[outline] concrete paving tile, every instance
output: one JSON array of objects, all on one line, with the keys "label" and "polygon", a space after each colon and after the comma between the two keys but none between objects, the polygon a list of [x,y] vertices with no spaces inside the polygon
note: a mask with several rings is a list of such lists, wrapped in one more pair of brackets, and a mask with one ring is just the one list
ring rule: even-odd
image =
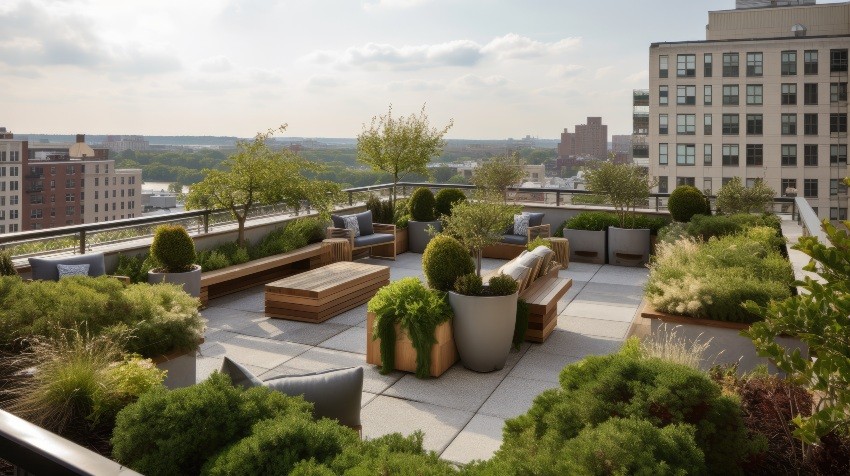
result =
[{"label": "concrete paving tile", "polygon": [[399,280],[403,278],[414,277],[420,280],[420,282],[425,283],[425,278],[423,273],[421,270],[417,270],[406,268],[390,268],[390,278],[391,282]]},{"label": "concrete paving tile", "polygon": [[[325,322],[320,324],[310,323],[298,323],[304,325],[300,326],[285,327],[282,332],[274,336],[272,339],[315,346],[351,328],[350,326]],[[271,319],[274,321],[279,321],[279,319]]]},{"label": "concrete paving tile", "polygon": [[574,316],[563,313],[558,318],[557,328],[560,329],[586,335],[615,339],[625,339],[626,334],[631,326],[631,322],[622,322]]},{"label": "concrete paving tile", "polygon": [[407,374],[383,393],[385,395],[437,405],[444,407],[473,412],[479,408],[509,372],[509,368],[489,373],[478,373],[467,369],[458,363],[437,378],[421,379],[412,374]]},{"label": "concrete paving tile", "polygon": [[640,306],[642,300],[642,296],[635,296],[612,294],[603,294],[590,292],[587,290],[582,290],[582,292],[577,295],[573,302],[577,302],[594,304],[608,306],[615,306],[626,307],[636,309]]},{"label": "concrete paving tile", "polygon": [[365,355],[367,350],[366,331],[365,327],[351,327],[318,344],[319,347],[340,350]]},{"label": "concrete paving tile", "polygon": [[583,293],[579,293],[575,300],[566,307],[562,314],[581,317],[611,321],[631,323],[634,319],[637,312],[638,306],[612,305],[607,303],[603,304],[592,302],[587,302],[582,300]]},{"label": "concrete paving tile", "polygon": [[593,277],[590,282],[614,284],[637,286],[641,287],[646,283],[648,276],[648,269],[641,267],[622,267],[609,265],[601,268]]},{"label": "concrete paving tile", "polygon": [[[223,358],[199,357],[196,361],[196,382],[199,383],[207,379],[213,372],[221,369]],[[244,364],[254,375],[259,375],[267,371],[267,369],[251,365]]]},{"label": "concrete paving tile", "polygon": [[571,265],[569,269],[559,271],[559,277],[571,278],[575,281],[582,281],[586,282],[591,280],[597,272],[596,270],[591,271],[589,270],[577,270]]},{"label": "concrete paving tile", "polygon": [[576,281],[574,280],[572,285],[565,295],[558,301],[557,310],[556,312],[559,314],[564,311],[568,304],[573,301],[576,297],[582,290],[586,283],[587,282],[581,281]]},{"label": "concrete paving tile", "polygon": [[267,369],[273,368],[310,349],[310,347],[302,344],[278,341],[242,335],[236,335],[223,342],[206,343],[201,346],[201,356],[220,358],[227,356],[237,362]]},{"label": "concrete paving tile", "polygon": [[374,438],[396,432],[409,435],[418,430],[424,431],[424,449],[441,452],[450,444],[472,418],[474,413],[432,405],[425,403],[408,401],[383,395],[379,395],[363,408],[361,415],[364,438]]},{"label": "concrete paving tile", "polygon": [[643,287],[639,286],[625,285],[595,282],[590,282],[585,286],[585,290],[589,292],[601,294],[611,294],[628,296],[633,297],[643,297]]},{"label": "concrete paving tile", "polygon": [[571,332],[562,329],[556,328],[545,342],[534,347],[541,350],[550,353],[580,358],[583,358],[589,355],[605,355],[618,351],[622,344],[622,340],[598,337]]},{"label": "concrete paving tile", "polygon": [[537,395],[551,388],[557,388],[560,384],[550,381],[536,380],[507,376],[485,402],[477,413],[504,419],[514,418],[527,412]]},{"label": "concrete paving tile", "polygon": [[262,375],[264,379],[285,375],[295,375],[333,369],[356,367],[364,367],[364,391],[378,394],[383,392],[406,374],[395,371],[385,375],[381,374],[377,367],[366,363],[365,356],[351,353],[328,349],[316,348],[311,349]]},{"label": "concrete paving tile", "polygon": [[504,425],[504,419],[491,416],[476,414],[451,443],[442,453],[440,458],[460,464],[466,464],[474,460],[483,460],[491,458],[501,445],[502,441],[502,429]]},{"label": "concrete paving tile", "polygon": [[367,310],[367,305],[366,303],[333,317],[324,322],[327,323],[340,324],[350,326],[356,326],[365,323],[361,327],[365,327],[365,324]]},{"label": "concrete paving tile", "polygon": [[361,409],[364,407],[375,398],[379,395],[372,393],[364,391],[361,396]]},{"label": "concrete paving tile", "polygon": [[596,273],[603,265],[588,263],[572,262],[567,269],[570,271],[578,273]]},{"label": "concrete paving tile", "polygon": [[246,326],[254,319],[265,317],[261,314],[240,310],[236,310],[224,307],[214,307],[209,307],[201,311],[201,315],[207,320],[207,326],[211,328],[234,331]]},{"label": "concrete paving tile", "polygon": [[231,338],[236,334],[232,332],[226,330],[218,329],[207,327],[204,333],[204,337],[205,343],[222,342],[227,340]]},{"label": "concrete paving tile", "polygon": [[264,338],[272,338],[286,331],[290,331],[295,329],[304,327],[309,324],[293,321],[289,321],[269,318],[262,314],[256,313],[246,313],[244,314],[252,314],[256,317],[248,321],[244,326],[240,327],[233,331],[239,334],[247,335]]},{"label": "concrete paving tile", "polygon": [[559,373],[565,366],[578,360],[578,358],[545,352],[537,348],[532,347],[519,361],[512,369],[508,375],[510,377],[537,380],[548,382],[558,383]]},{"label": "concrete paving tile", "polygon": [[247,290],[217,299],[210,302],[217,307],[225,307],[231,309],[264,313],[265,300],[264,291],[264,286],[257,286]]}]

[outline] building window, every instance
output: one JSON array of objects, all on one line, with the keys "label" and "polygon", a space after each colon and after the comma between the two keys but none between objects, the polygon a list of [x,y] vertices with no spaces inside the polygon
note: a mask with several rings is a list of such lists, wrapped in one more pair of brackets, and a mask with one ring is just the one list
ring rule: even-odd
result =
[{"label": "building window", "polygon": [[704,114],[704,134],[707,135],[711,135],[712,133],[712,115],[710,114]]},{"label": "building window", "polygon": [[747,144],[746,147],[746,166],[763,166],[763,144]]},{"label": "building window", "polygon": [[847,187],[843,184],[842,180],[836,179],[830,179],[830,196],[835,196],[839,194],[847,194]]},{"label": "building window", "polygon": [[94,180],[95,181],[94,184],[95,186],[99,186],[99,178],[96,177]]},{"label": "building window", "polygon": [[711,105],[712,103],[712,86],[710,85],[705,85],[704,88],[704,105]]},{"label": "building window", "polygon": [[659,134],[668,134],[668,115],[666,114],[660,114],[659,117]]},{"label": "building window", "polygon": [[763,54],[760,52],[756,52],[754,53],[747,53],[747,76],[763,76]]},{"label": "building window", "polygon": [[695,178],[693,177],[677,177],[677,187],[682,186],[695,186]]},{"label": "building window", "polygon": [[668,55],[660,55],[659,58],[659,78],[668,78]]},{"label": "building window", "polygon": [[658,179],[658,193],[668,193],[668,177],[666,176],[659,176]]},{"label": "building window", "polygon": [[804,144],[804,166],[818,166],[818,144]]},{"label": "building window", "polygon": [[796,51],[781,51],[781,75],[786,76],[791,76],[797,74],[797,55]]},{"label": "building window", "polygon": [[739,85],[723,85],[723,105],[739,105]]},{"label": "building window", "polygon": [[691,135],[695,134],[695,114],[677,114],[677,134]]},{"label": "building window", "polygon": [[841,207],[830,207],[830,220],[847,220],[847,208]]},{"label": "building window", "polygon": [[712,189],[713,191],[712,182],[712,178],[706,176],[703,180],[703,190],[704,194],[709,195],[713,194]]},{"label": "building window", "polygon": [[805,50],[804,53],[804,75],[814,75],[818,74],[818,50]]},{"label": "building window", "polygon": [[704,144],[704,165],[712,165],[712,144]]},{"label": "building window", "polygon": [[739,145],[735,144],[723,144],[722,149],[722,166],[739,166]]},{"label": "building window", "polygon": [[712,64],[713,60],[712,55],[711,53],[708,53],[704,54],[704,76],[707,77],[711,77],[712,75]]},{"label": "building window", "polygon": [[782,196],[796,196],[797,179],[781,179],[781,188],[780,193],[781,191]]},{"label": "building window", "polygon": [[804,105],[818,105],[818,83],[805,83],[804,86]]},{"label": "building window", "polygon": [[847,133],[847,113],[830,113],[830,133]]},{"label": "building window", "polygon": [[818,179],[804,179],[804,197],[809,198],[816,198],[818,195]]},{"label": "building window", "polygon": [[747,135],[763,135],[763,114],[747,114],[746,118],[747,124]]},{"label": "building window", "polygon": [[789,167],[793,166],[796,167],[797,165],[797,146],[793,144],[787,145],[781,145],[781,165]]},{"label": "building window", "polygon": [[835,103],[847,101],[847,82],[842,82],[838,83],[830,83],[830,102]]},{"label": "building window", "polygon": [[696,105],[696,86],[677,86],[677,104],[682,105]]},{"label": "building window", "polygon": [[677,144],[677,156],[676,161],[677,165],[695,165],[695,144]]},{"label": "building window", "polygon": [[739,53],[723,53],[723,77],[739,77]]},{"label": "building window", "polygon": [[763,85],[746,85],[746,100],[748,105],[763,105]]},{"label": "building window", "polygon": [[668,163],[668,144],[666,143],[660,143],[659,146],[659,165],[667,165]]},{"label": "building window", "polygon": [[847,164],[847,145],[830,145],[830,164]]},{"label": "building window", "polygon": [[848,49],[831,49],[830,52],[830,72],[848,72]]},{"label": "building window", "polygon": [[781,105],[797,105],[797,85],[793,83],[785,83],[781,85]]},{"label": "building window", "polygon": [[669,90],[668,86],[664,85],[660,86],[659,87],[659,105],[667,105],[668,103]]},{"label": "building window", "polygon": [[797,114],[781,114],[781,135],[797,135]]},{"label": "building window", "polygon": [[692,54],[688,55],[677,55],[677,77],[695,77],[696,65],[696,56]]},{"label": "building window", "polygon": [[722,135],[739,135],[739,114],[722,114]]},{"label": "building window", "polygon": [[804,116],[804,135],[818,135],[818,114],[814,113],[805,113]]}]

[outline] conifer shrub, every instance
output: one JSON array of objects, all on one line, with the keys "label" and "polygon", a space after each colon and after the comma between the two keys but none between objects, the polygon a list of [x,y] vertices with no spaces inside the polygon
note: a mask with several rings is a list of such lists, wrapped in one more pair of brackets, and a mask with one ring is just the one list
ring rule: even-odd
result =
[{"label": "conifer shrub", "polygon": [[507,296],[516,293],[518,288],[518,283],[512,277],[502,274],[491,277],[485,292],[487,296]]},{"label": "conifer shrub", "polygon": [[457,278],[454,285],[454,291],[459,294],[469,296],[481,296],[484,292],[484,287],[482,278],[475,273],[468,273],[470,274],[463,275]]},{"label": "conifer shrub", "polygon": [[431,190],[425,187],[420,187],[415,190],[408,201],[408,209],[412,220],[422,222],[429,222],[435,220],[434,210],[435,208],[435,198]]},{"label": "conifer shrub", "polygon": [[690,221],[692,216],[697,215],[710,215],[710,206],[708,201],[704,194],[694,186],[687,185],[683,185],[676,188],[670,195],[667,206],[673,220],[680,222],[686,222]]},{"label": "conifer shrub", "polygon": [[[132,283],[148,283],[148,271],[156,266],[149,254],[135,256],[121,255],[118,256],[118,263],[115,272],[116,275],[129,277]],[[198,259],[200,263],[200,257]]]},{"label": "conifer shrub", "polygon": [[4,250],[0,250],[0,276],[16,276],[17,272],[12,261],[10,254]]},{"label": "conifer shrub", "polygon": [[453,188],[445,188],[440,190],[439,190],[435,196],[435,211],[438,217],[447,216],[451,216],[451,208],[455,203],[466,200],[466,196],[461,189]]},{"label": "conifer shrub", "polygon": [[456,239],[445,234],[440,234],[431,239],[422,255],[422,268],[427,280],[428,286],[434,289],[446,292],[452,290],[457,278],[463,275],[475,272],[475,266],[468,250]]},{"label": "conifer shrub", "polygon": [[[424,436],[421,431],[417,431],[407,437],[397,433],[389,434],[346,447],[344,451],[334,459],[330,466],[334,474],[363,475],[371,475],[375,474],[386,475],[443,476],[459,473],[449,462],[440,459],[434,451],[425,451],[423,447],[423,440]],[[304,474],[325,474],[323,473],[300,473]]]},{"label": "conifer shrub", "polygon": [[[382,200],[379,196],[371,195],[366,202],[366,209],[372,212],[372,218],[374,223],[380,223],[389,224],[395,222],[396,211],[395,211],[391,201],[387,200]],[[395,209],[407,210],[405,207],[401,207],[397,201]]]},{"label": "conifer shrub", "polygon": [[156,229],[150,249],[151,254],[157,263],[164,272],[171,273],[187,272],[191,270],[196,257],[194,243],[192,239],[188,234],[185,228],[179,225],[161,225]]}]

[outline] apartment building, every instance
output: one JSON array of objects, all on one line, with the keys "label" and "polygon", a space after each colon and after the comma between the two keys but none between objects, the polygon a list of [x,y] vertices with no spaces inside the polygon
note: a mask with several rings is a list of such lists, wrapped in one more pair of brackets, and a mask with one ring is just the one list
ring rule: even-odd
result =
[{"label": "apartment building", "polygon": [[570,133],[566,127],[561,135],[561,142],[557,145],[558,158],[583,157],[591,157],[601,159],[606,159],[608,154],[608,134],[607,125],[602,124],[602,117],[587,117],[587,124],[575,125],[575,133]]},{"label": "apartment building", "polygon": [[27,155],[27,141],[14,140],[13,134],[6,131],[6,127],[0,127],[0,234],[17,232],[22,230],[21,218],[22,214],[20,195],[21,184],[22,158]]},{"label": "apartment building", "polygon": [[736,10],[709,12],[706,40],[654,43],[649,47],[650,96],[647,144],[650,174],[658,178],[658,191],[664,193],[681,184],[689,184],[713,193],[734,176],[749,184],[762,179],[781,196],[801,195],[807,198],[821,218],[842,219],[847,218],[848,194],[840,179],[847,176],[848,52],[850,45],[850,2],[818,5],[813,1],[745,1],[738,1]]}]

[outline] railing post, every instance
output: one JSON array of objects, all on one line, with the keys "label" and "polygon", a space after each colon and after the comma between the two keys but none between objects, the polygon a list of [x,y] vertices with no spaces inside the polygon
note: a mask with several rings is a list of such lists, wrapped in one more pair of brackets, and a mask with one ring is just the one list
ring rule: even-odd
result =
[{"label": "railing post", "polygon": [[659,211],[660,203],[660,198],[661,197],[655,196],[655,210],[656,212]]},{"label": "railing post", "polygon": [[349,206],[353,206],[353,192],[349,191],[348,194],[348,198]]},{"label": "railing post", "polygon": [[85,254],[86,248],[86,234],[85,230],[81,230],[79,233],[79,250],[80,254]]},{"label": "railing post", "polygon": [[561,203],[561,193],[560,191],[556,191],[556,206],[560,207]]},{"label": "railing post", "polygon": [[210,213],[209,209],[206,209],[203,215],[203,219],[204,233],[205,234],[209,233],[209,217]]}]

